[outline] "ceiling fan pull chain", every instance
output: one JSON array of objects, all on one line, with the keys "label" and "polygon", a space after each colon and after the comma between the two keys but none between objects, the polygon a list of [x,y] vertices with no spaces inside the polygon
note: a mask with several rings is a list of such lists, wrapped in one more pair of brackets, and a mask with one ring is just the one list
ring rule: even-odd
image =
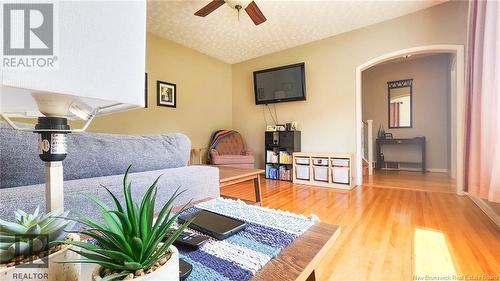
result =
[{"label": "ceiling fan pull chain", "polygon": [[236,5],[235,8],[237,9],[237,13],[238,23],[240,20],[240,11],[242,8],[242,6],[240,5]]}]

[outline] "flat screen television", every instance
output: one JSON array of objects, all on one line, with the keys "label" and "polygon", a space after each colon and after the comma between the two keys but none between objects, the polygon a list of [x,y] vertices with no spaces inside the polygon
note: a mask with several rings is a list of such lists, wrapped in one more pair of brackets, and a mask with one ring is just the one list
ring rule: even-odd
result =
[{"label": "flat screen television", "polygon": [[266,104],[293,101],[306,100],[305,77],[305,64],[301,63],[263,70],[253,72],[255,99],[256,104]]}]

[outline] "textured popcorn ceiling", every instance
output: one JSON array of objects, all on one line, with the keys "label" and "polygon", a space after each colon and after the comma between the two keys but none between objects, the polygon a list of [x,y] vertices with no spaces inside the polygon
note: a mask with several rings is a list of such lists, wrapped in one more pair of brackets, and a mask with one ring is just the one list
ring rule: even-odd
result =
[{"label": "textured popcorn ceiling", "polygon": [[444,0],[424,1],[283,1],[255,0],[268,20],[264,23],[256,27],[243,10],[238,18],[237,11],[225,4],[203,19],[192,14],[211,1],[148,1],[148,31],[160,36],[232,64],[317,40],[387,20],[417,11],[444,2]]}]

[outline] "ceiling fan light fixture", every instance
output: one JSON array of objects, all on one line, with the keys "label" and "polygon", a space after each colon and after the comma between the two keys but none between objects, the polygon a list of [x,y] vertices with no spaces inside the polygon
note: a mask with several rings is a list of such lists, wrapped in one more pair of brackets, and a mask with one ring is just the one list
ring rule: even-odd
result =
[{"label": "ceiling fan light fixture", "polygon": [[234,9],[239,10],[246,8],[252,1],[250,0],[225,0],[225,1],[230,7]]},{"label": "ceiling fan light fixture", "polygon": [[257,5],[253,0],[213,0],[193,14],[200,17],[204,17],[208,15],[217,9],[221,6],[226,3],[232,8],[238,10],[238,20],[239,18],[239,14],[240,10],[244,8],[244,9],[255,25],[259,25],[267,20],[263,13]]}]

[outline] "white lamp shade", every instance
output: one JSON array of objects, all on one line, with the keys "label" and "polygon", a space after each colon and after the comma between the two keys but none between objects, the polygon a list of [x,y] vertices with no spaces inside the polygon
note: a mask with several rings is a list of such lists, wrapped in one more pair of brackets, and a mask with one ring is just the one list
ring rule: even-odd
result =
[{"label": "white lamp shade", "polygon": [[[146,1],[54,1],[54,28],[57,38],[54,42],[54,54],[57,58],[56,66],[52,69],[15,69],[4,67],[0,70],[1,85],[0,94],[0,112],[12,116],[40,116],[40,109],[33,94],[65,104],[69,104],[74,100],[79,100],[93,108],[100,107],[109,107],[100,112],[110,112],[144,106],[146,25]],[[3,36],[0,36],[0,48],[3,48]],[[0,14],[0,22],[3,22],[3,10]]]}]

